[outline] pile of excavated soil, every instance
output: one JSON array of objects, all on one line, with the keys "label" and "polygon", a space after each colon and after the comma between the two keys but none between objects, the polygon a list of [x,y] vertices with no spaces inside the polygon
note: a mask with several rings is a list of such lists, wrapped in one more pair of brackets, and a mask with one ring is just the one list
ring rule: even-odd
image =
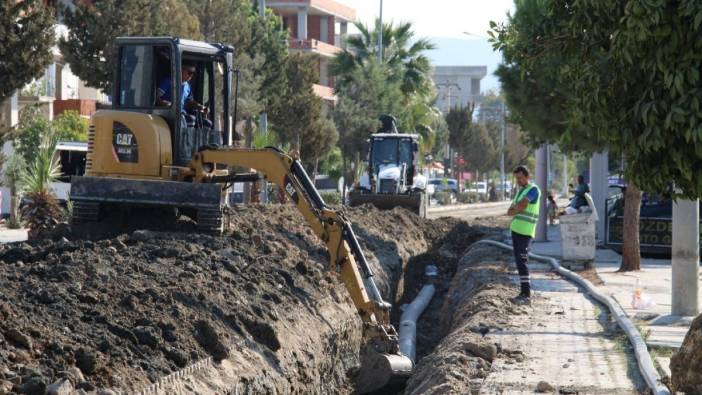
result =
[{"label": "pile of excavated soil", "polygon": [[676,394],[676,391],[683,392],[687,394],[702,394],[702,314],[693,321],[680,349],[671,357],[670,369],[671,369],[672,392]]},{"label": "pile of excavated soil", "polygon": [[510,268],[507,263],[511,259],[504,252],[496,248],[482,245],[475,245],[461,257],[439,314],[440,322],[434,322],[442,336],[440,343],[427,355],[419,361],[415,372],[408,382],[405,394],[444,394],[448,393],[465,394],[475,393],[490,370],[491,364],[499,353],[511,353],[512,351],[499,349],[496,345],[484,339],[484,335],[491,331],[499,330],[507,325],[510,314],[524,314],[526,307],[516,306],[508,300],[516,294]]},{"label": "pile of excavated soil", "polygon": [[[329,270],[327,250],[292,205],[242,206],[231,211],[230,230],[221,237],[194,233],[189,223],[177,225],[178,232],[163,231],[154,218],[155,230],[138,230],[123,234],[106,226],[65,229],[42,241],[0,246],[0,395],[7,392],[45,394],[47,387],[90,390],[110,389],[130,393],[150,387],[158,393],[225,393],[350,393],[358,362],[362,324],[338,276]],[[404,210],[380,211],[363,206],[348,212],[385,299],[394,302],[404,297],[402,277],[411,258],[425,252],[461,224],[422,220]],[[177,381],[162,379],[186,368]],[[450,249],[453,255],[464,246],[460,239]],[[472,235],[473,230],[466,226],[463,235]]]}]

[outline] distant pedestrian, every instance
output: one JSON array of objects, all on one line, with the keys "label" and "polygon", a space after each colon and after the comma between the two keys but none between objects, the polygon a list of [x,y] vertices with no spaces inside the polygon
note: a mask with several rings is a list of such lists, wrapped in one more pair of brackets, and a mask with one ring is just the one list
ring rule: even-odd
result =
[{"label": "distant pedestrian", "polygon": [[494,202],[498,200],[497,197],[497,193],[496,188],[494,183],[492,183],[489,190],[489,199],[487,199],[491,202]]},{"label": "distant pedestrian", "polygon": [[531,291],[528,266],[528,256],[532,239],[535,235],[537,222],[539,217],[541,192],[536,184],[530,183],[530,171],[524,166],[517,166],[513,172],[518,188],[507,214],[514,217],[511,222],[510,227],[512,238],[515,261],[519,275],[520,281],[520,294],[513,300],[518,303],[529,303],[531,295]]},{"label": "distant pedestrian", "polygon": [[584,176],[580,174],[577,178],[578,186],[574,188],[571,183],[570,188],[570,192],[574,194],[574,196],[571,200],[569,207],[577,211],[580,207],[589,205],[586,198],[585,199],[585,194],[590,192],[588,184],[584,180]]},{"label": "distant pedestrian", "polygon": [[547,198],[547,205],[549,220],[550,225],[553,226],[555,225],[555,219],[557,218],[558,212],[558,206],[556,202],[552,193],[549,193],[548,197]]}]

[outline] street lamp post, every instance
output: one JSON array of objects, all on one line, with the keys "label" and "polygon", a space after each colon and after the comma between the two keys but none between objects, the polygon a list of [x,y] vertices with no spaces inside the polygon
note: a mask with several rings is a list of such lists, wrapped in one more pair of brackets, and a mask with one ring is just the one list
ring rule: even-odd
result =
[{"label": "street lamp post", "polygon": [[383,64],[383,0],[380,0],[379,24],[378,45],[378,52],[379,64]]},{"label": "street lamp post", "polygon": [[[501,157],[500,162],[500,174],[501,192],[503,201],[505,197],[506,184],[505,169],[505,146],[506,124],[506,111],[504,98],[502,98],[501,103],[501,126],[500,149],[500,153]],[[481,35],[468,32],[463,32],[465,35],[478,37],[484,39],[488,39],[488,37]]]}]

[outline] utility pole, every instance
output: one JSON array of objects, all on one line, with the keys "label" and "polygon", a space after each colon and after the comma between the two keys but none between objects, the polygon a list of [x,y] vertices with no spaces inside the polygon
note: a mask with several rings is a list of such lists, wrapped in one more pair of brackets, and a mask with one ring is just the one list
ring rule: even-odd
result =
[{"label": "utility pole", "polygon": [[[447,106],[445,114],[448,114],[451,109],[451,96],[452,98],[451,89],[454,87],[460,91],[461,89],[457,83],[445,82],[443,83],[439,83],[435,84],[438,88],[445,87],[447,91],[445,98],[446,98]],[[446,147],[446,151],[448,155],[449,161],[449,168],[453,170],[453,157],[450,146],[447,142]]]},{"label": "utility pole", "polygon": [[590,184],[591,196],[600,220],[596,224],[596,237],[598,242],[604,242],[605,238],[605,222],[606,214],[604,208],[608,193],[608,153],[606,150],[592,155],[590,162]]},{"label": "utility pole", "polygon": [[679,199],[673,203],[672,223],[673,227],[672,232],[672,315],[689,316],[697,316],[699,312],[699,246],[699,200],[685,200]]},{"label": "utility pole", "polygon": [[505,182],[505,145],[506,123],[506,115],[505,102],[504,97],[501,103],[501,130],[500,149],[501,153],[500,168],[501,195],[501,200],[505,200],[505,191],[506,187]]},{"label": "utility pole", "polygon": [[[265,111],[260,114],[259,121],[259,132],[265,136],[268,132],[268,121],[267,112]],[[267,182],[264,178],[259,181],[260,187],[260,203],[268,203]],[[259,15],[265,19],[266,13],[266,0],[258,0],[259,10]]]},{"label": "utility pole", "polygon": [[543,144],[537,149],[535,154],[536,158],[536,165],[535,174],[536,182],[541,191],[540,203],[540,212],[537,224],[535,240],[541,242],[548,241],[547,232],[547,220],[546,199],[547,187],[548,157],[548,144]]},{"label": "utility pole", "polygon": [[379,26],[378,43],[378,54],[379,64],[383,64],[383,8],[383,0],[380,0]]},{"label": "utility pole", "polygon": [[568,165],[567,158],[566,154],[563,154],[563,168],[562,173],[563,181],[562,192],[564,197],[568,197],[568,171],[567,167]]}]

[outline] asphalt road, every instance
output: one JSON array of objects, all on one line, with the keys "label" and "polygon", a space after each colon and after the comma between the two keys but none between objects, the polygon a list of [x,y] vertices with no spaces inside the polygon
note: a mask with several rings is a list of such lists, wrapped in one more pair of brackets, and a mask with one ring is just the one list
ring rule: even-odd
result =
[{"label": "asphalt road", "polygon": [[505,215],[510,205],[510,201],[503,201],[505,202],[482,203],[458,205],[439,207],[432,207],[427,210],[427,218],[437,218],[449,216],[468,220],[470,219]]},{"label": "asphalt road", "polygon": [[[501,202],[482,203],[466,204],[462,204],[446,206],[430,207],[427,211],[427,218],[454,217],[466,220],[488,217],[501,216],[505,215],[512,201],[503,201]],[[568,203],[568,199],[557,199],[557,203],[559,207],[565,207]]]}]

